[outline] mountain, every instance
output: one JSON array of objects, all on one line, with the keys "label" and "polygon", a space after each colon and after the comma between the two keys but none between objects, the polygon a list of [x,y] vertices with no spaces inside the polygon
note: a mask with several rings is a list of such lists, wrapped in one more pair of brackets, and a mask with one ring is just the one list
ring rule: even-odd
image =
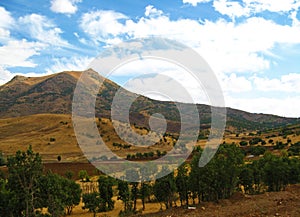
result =
[{"label": "mountain", "polygon": [[[29,77],[17,76],[7,83],[0,87],[0,118],[8,118],[32,115],[37,114],[71,114],[72,108],[73,93],[75,89],[78,80],[83,72],[69,71],[42,77]],[[120,88],[126,96],[138,97],[130,109],[130,122],[139,126],[149,128],[148,121],[150,116],[154,113],[160,113],[165,116],[168,122],[168,131],[172,132],[180,130],[180,116],[178,111],[174,102],[159,101],[135,94],[123,89],[115,83],[107,79],[101,78],[103,81],[103,85],[99,92],[96,103],[96,115],[100,117],[110,118],[111,103],[115,94]],[[256,130],[264,130],[272,128],[281,127],[292,124],[300,124],[300,118],[288,118],[272,115],[251,113],[231,108],[227,108],[227,124],[226,129],[231,131]],[[202,128],[209,128],[210,124],[211,112],[210,106],[199,104],[197,107],[199,112],[201,125]],[[91,69],[85,72],[95,73]]]}]

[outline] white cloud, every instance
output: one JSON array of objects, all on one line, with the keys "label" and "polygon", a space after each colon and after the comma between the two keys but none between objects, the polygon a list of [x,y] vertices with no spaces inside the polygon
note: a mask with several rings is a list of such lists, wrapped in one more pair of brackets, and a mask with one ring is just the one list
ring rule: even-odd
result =
[{"label": "white cloud", "polygon": [[108,11],[98,10],[99,11],[94,11],[86,13],[82,16],[80,23],[82,30],[94,40],[96,41],[105,42],[107,39],[111,39],[113,37],[117,37],[121,34],[126,32],[125,28],[124,30],[124,25],[119,21],[122,20],[127,19],[127,18],[124,14],[112,11]]},{"label": "white cloud", "polygon": [[0,66],[8,66],[12,67],[16,66],[27,67],[32,67],[36,66],[36,62],[35,64],[30,58],[35,55],[39,55],[39,51],[41,51],[44,47],[45,49],[45,44],[38,42],[29,42],[24,39],[19,41],[17,40],[13,40],[9,41],[6,45],[0,47]]},{"label": "white cloud", "polygon": [[1,85],[12,79],[14,75],[9,71],[0,65],[0,85]]},{"label": "white cloud", "polygon": [[191,4],[193,6],[197,6],[198,3],[204,3],[212,1],[213,0],[182,0],[183,3]]},{"label": "white cloud", "polygon": [[0,28],[10,28],[15,23],[14,19],[11,15],[9,11],[7,11],[4,7],[0,7],[0,18],[1,16],[0,24]]},{"label": "white cloud", "polygon": [[147,6],[145,14],[150,15],[153,10],[157,16],[143,17],[136,21],[129,19],[125,15],[111,11],[99,11],[87,13],[83,15],[81,23],[81,28],[95,41],[105,42],[111,44],[121,42],[124,38],[137,38],[150,36],[152,35],[165,37],[179,41],[197,50],[208,62],[217,73],[236,73],[245,72],[249,73],[262,71],[270,68],[272,64],[267,56],[274,55],[271,50],[279,44],[296,44],[300,43],[300,29],[295,26],[285,26],[277,24],[272,21],[257,17],[249,18],[241,23],[236,23],[227,21],[220,19],[216,22],[208,21],[200,22],[189,19],[170,20],[168,16],[160,12],[157,14],[156,12],[161,10],[156,9],[152,6]]},{"label": "white cloud", "polygon": [[290,97],[288,96],[284,98],[278,98],[260,97],[251,99],[247,98],[233,98],[229,96],[228,95],[225,99],[226,105],[235,108],[254,113],[276,114],[277,115],[288,117],[300,117],[299,109],[300,105],[300,97],[298,96],[294,97]]},{"label": "white cloud", "polygon": [[298,73],[289,73],[291,74],[284,75],[279,78],[270,79],[268,78],[254,77],[254,79],[253,80],[257,90],[264,91],[276,91],[294,93],[300,93],[300,74]]},{"label": "white cloud", "polygon": [[220,12],[223,15],[227,15],[233,19],[236,17],[239,17],[249,15],[250,11],[250,8],[244,7],[238,2],[237,1],[219,0],[215,0],[213,4],[214,7],[216,11]]},{"label": "white cloud", "polygon": [[0,42],[7,41],[9,39],[10,35],[10,29],[15,25],[15,21],[13,17],[11,16],[10,12],[8,12],[5,8],[1,7],[0,8],[0,18],[1,16],[0,25]]},{"label": "white cloud", "polygon": [[51,0],[51,5],[50,9],[54,12],[59,13],[70,14],[74,14],[77,10],[78,9],[76,4],[82,2],[82,0]]},{"label": "white cloud", "polygon": [[58,58],[53,59],[54,63],[52,66],[46,69],[46,72],[52,74],[50,73],[55,73],[65,71],[73,71],[71,70],[78,71],[82,71],[87,69],[93,58],[85,57],[75,57],[71,58],[66,58],[56,59]]},{"label": "white cloud", "polygon": [[125,76],[126,80],[130,77],[124,87],[130,90],[130,91],[152,97],[155,95],[156,99],[174,101],[187,102],[208,103],[208,101],[204,91],[203,91],[201,86],[192,74],[189,72],[177,65],[169,62],[165,60],[151,59],[145,59],[143,60],[137,60],[125,64],[113,71],[109,76],[109,78],[114,77],[120,77]]},{"label": "white cloud", "polygon": [[245,16],[249,16],[252,14],[258,13],[266,11],[274,12],[279,13],[284,13],[288,12],[297,11],[300,5],[300,1],[296,0],[244,0],[241,2],[229,0],[214,0],[213,4],[216,10],[217,11],[223,15],[227,15],[233,19],[234,21],[235,17],[238,17]]},{"label": "white cloud", "polygon": [[232,92],[239,92],[237,93],[243,92],[247,92],[253,90],[252,84],[250,80],[246,78],[241,76],[237,76],[235,73],[232,74],[228,76],[224,76],[224,78],[222,79],[220,79],[220,84],[222,88],[222,89],[225,93]]},{"label": "white cloud", "polygon": [[249,8],[253,11],[257,13],[258,12],[264,11],[279,12],[288,12],[294,9],[297,10],[300,5],[300,4],[299,0],[243,0],[243,2],[247,5],[245,6]]},{"label": "white cloud", "polygon": [[62,32],[62,30],[54,25],[53,23],[44,16],[36,14],[30,14],[19,18],[19,24],[22,29],[28,31],[32,39],[35,39],[41,42],[49,44],[52,46],[59,46],[68,47],[70,46],[68,42],[61,38],[60,35]]},{"label": "white cloud", "polygon": [[163,11],[157,9],[152,5],[148,5],[145,9],[145,16],[148,17],[157,17],[163,15]]}]

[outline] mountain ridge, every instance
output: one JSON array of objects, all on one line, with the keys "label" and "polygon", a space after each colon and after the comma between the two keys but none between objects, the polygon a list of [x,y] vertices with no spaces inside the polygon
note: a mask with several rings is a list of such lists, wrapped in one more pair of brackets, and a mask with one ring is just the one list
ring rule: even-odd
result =
[{"label": "mountain ridge", "polygon": [[[58,114],[71,114],[72,110],[72,106],[73,94],[79,78],[83,72],[79,71],[67,71],[40,77],[32,77],[16,76],[9,82],[0,86],[0,118],[7,118],[47,113]],[[232,108],[226,108],[227,112],[227,129],[232,130],[260,130],[277,127],[283,127],[290,124],[296,124],[300,123],[300,118],[288,118],[275,115],[256,113],[252,113]],[[138,96],[131,109],[131,122],[144,127],[148,127],[148,118],[154,113],[161,112],[171,124],[170,131],[179,129],[180,116],[177,110],[174,102],[160,101],[148,98],[128,91],[124,89],[126,94],[130,95],[134,94]],[[96,116],[110,118],[110,105],[116,92],[121,87],[112,81],[105,79],[102,87],[98,95],[98,99],[96,103]],[[211,114],[210,105],[196,104],[199,111],[201,126],[205,128],[209,128]],[[92,71],[90,69],[84,72]]]}]

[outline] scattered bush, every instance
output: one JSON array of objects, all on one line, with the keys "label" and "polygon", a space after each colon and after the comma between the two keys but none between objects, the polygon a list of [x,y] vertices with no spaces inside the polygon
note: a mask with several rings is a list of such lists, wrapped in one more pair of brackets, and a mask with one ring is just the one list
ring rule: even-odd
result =
[{"label": "scattered bush", "polygon": [[240,146],[247,146],[248,144],[248,142],[246,141],[242,141],[238,144],[240,144]]}]

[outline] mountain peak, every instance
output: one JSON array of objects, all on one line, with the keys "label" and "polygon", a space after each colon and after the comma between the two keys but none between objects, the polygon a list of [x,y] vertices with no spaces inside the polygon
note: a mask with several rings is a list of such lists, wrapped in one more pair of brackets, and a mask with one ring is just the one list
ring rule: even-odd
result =
[{"label": "mountain peak", "polygon": [[21,75],[17,75],[13,77],[10,82],[7,83],[14,82],[22,82],[28,78],[26,77]]}]

